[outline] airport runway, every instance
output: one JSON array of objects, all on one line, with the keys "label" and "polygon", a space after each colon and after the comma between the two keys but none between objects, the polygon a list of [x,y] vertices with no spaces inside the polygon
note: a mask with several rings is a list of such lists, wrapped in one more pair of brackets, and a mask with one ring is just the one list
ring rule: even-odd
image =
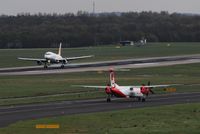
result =
[{"label": "airport runway", "polygon": [[126,109],[132,109],[146,107],[147,107],[176,104],[187,103],[200,102],[200,92],[195,92],[191,93],[173,93],[161,95],[153,95],[148,98],[146,102],[137,102],[136,100],[130,99],[113,99],[111,103],[109,103],[105,102],[106,98],[98,99],[84,100],[70,101],[66,101],[54,103],[40,104],[35,104],[19,106],[1,107],[0,108],[0,127],[4,127],[12,123],[19,121],[31,119],[36,119],[46,117],[59,116],[63,115],[80,114],[87,113],[100,112],[117,110]]},{"label": "airport runway", "polygon": [[69,64],[65,66],[65,69],[59,69],[59,66],[54,66],[47,69],[45,69],[41,66],[30,67],[26,67],[8,68],[0,69],[0,75],[29,75],[48,74],[57,74],[61,73],[78,72],[92,71],[107,70],[111,67],[115,68],[113,69],[126,68],[142,68],[147,67],[166,66],[175,65],[179,64],[183,64],[200,63],[200,54],[195,54],[197,55],[185,55],[179,56],[161,57],[141,58],[133,59],[119,60],[109,61],[97,62],[85,63],[73,64]]}]

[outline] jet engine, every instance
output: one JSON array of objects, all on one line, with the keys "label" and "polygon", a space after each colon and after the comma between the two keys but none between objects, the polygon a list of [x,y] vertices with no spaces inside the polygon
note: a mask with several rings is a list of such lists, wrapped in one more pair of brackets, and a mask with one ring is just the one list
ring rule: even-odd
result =
[{"label": "jet engine", "polygon": [[38,66],[39,65],[42,65],[42,62],[41,61],[37,61]]},{"label": "jet engine", "polygon": [[65,64],[69,63],[68,62],[66,59],[62,62]]}]

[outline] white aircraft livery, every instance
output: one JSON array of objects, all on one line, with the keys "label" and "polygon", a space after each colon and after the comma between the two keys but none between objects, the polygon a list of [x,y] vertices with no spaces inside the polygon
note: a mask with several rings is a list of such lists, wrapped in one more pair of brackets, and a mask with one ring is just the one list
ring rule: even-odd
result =
[{"label": "white aircraft livery", "polygon": [[73,60],[81,59],[86,58],[93,57],[93,55],[81,56],[77,57],[73,57],[63,58],[61,55],[61,48],[62,44],[60,42],[59,51],[58,49],[58,54],[51,52],[47,52],[44,54],[44,58],[43,59],[33,58],[26,58],[18,57],[19,60],[34,61],[36,61],[38,65],[40,65],[44,64],[44,68],[49,68],[47,67],[51,64],[60,64],[61,62],[61,68],[64,68],[64,65],[68,63],[68,61]]},{"label": "white aircraft livery", "polygon": [[92,88],[97,88],[101,89],[101,88],[105,89],[105,93],[107,94],[107,102],[110,102],[112,96],[124,98],[138,98],[138,101],[140,101],[144,102],[147,96],[151,93],[153,94],[152,88],[164,87],[180,85],[182,84],[159,85],[150,85],[150,82],[148,82],[148,85],[144,85],[144,84],[136,86],[120,86],[115,82],[115,78],[114,71],[111,67],[110,72],[110,83],[105,86],[99,86],[81,85],[75,85],[79,87]]}]

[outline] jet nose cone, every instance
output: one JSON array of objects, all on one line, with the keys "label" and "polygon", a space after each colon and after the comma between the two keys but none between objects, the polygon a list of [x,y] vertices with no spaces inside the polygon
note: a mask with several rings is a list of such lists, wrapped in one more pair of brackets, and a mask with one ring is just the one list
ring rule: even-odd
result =
[{"label": "jet nose cone", "polygon": [[49,59],[50,57],[50,56],[45,54],[44,57],[44,58]]}]

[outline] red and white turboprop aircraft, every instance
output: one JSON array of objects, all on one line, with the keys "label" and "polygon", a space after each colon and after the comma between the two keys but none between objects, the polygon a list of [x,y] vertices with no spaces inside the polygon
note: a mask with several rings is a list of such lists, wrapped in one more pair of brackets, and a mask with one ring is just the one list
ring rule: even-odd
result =
[{"label": "red and white turboprop aircraft", "polygon": [[124,98],[138,98],[138,100],[144,102],[147,96],[151,93],[153,94],[152,88],[161,87],[166,87],[174,85],[178,85],[179,84],[163,85],[150,85],[150,82],[148,82],[148,85],[136,86],[119,86],[115,81],[115,75],[113,69],[110,69],[110,84],[109,84],[106,86],[91,86],[83,85],[80,87],[91,88],[103,88],[105,89],[105,93],[108,95],[107,98],[107,102],[110,102],[111,100],[111,96],[119,97]]}]

